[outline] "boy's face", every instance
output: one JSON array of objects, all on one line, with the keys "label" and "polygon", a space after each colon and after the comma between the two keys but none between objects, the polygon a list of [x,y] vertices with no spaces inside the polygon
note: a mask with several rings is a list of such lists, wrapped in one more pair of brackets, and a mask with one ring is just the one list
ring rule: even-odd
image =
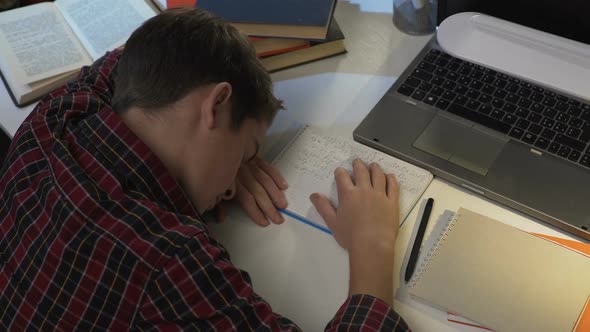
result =
[{"label": "boy's face", "polygon": [[[239,168],[251,159],[257,154],[260,143],[265,135],[268,128],[268,122],[251,119],[244,120],[240,127],[236,129],[231,127],[231,103],[217,101],[212,108],[208,108],[205,104],[199,124],[199,130],[195,130],[193,135],[188,137],[184,151],[181,182],[200,214],[211,209],[222,200],[232,199],[235,192],[235,182]],[[221,90],[219,100],[223,100],[225,96]],[[217,91],[213,91],[214,96]]]}]

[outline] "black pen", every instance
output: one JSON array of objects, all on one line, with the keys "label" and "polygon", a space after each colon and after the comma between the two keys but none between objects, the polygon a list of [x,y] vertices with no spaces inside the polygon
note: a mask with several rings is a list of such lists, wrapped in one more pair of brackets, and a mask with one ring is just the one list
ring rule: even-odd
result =
[{"label": "black pen", "polygon": [[415,269],[420,249],[427,226],[429,218],[431,213],[434,200],[431,198],[429,198],[426,204],[420,223],[417,233],[415,241],[411,251],[405,274],[405,282],[408,282],[410,280]]}]

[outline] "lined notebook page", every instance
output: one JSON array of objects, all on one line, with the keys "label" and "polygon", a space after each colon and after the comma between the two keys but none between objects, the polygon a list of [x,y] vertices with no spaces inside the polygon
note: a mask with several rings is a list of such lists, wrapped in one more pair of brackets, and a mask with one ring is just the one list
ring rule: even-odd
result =
[{"label": "lined notebook page", "polygon": [[572,331],[590,295],[590,257],[573,251],[515,228],[467,210],[461,209],[441,236],[438,242],[428,249],[431,254],[423,262],[408,285],[410,294],[427,302],[476,321],[496,331]]},{"label": "lined notebook page", "polygon": [[327,229],[325,223],[312,204],[309,199],[310,194],[317,192],[324,194],[337,206],[338,202],[334,171],[338,167],[342,167],[352,172],[352,161],[358,157],[368,163],[373,162],[379,163],[386,173],[394,173],[400,184],[400,221],[405,218],[429,184],[433,177],[431,173],[425,170],[348,139],[326,135],[313,128],[307,126],[302,128],[293,140],[277,157],[273,163],[281,172],[289,184],[286,194],[289,205],[287,210],[319,226],[323,229]]}]

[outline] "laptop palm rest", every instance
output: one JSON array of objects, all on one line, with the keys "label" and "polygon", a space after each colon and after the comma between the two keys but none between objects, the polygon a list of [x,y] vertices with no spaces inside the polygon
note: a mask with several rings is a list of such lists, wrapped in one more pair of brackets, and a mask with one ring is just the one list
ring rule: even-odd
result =
[{"label": "laptop palm rest", "polygon": [[501,138],[485,132],[472,124],[456,121],[446,117],[437,114],[413,144],[414,147],[428,153],[451,162],[457,165],[482,175],[485,176],[492,165],[502,150],[507,141]]}]

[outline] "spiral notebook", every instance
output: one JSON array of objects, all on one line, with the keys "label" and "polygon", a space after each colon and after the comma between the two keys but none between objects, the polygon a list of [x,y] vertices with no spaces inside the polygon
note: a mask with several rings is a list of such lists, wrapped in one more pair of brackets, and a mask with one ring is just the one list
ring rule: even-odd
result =
[{"label": "spiral notebook", "polygon": [[330,199],[334,206],[338,206],[338,200],[336,186],[334,178],[334,170],[338,167],[342,167],[352,172],[352,161],[358,157],[368,163],[375,162],[381,165],[385,172],[395,174],[400,186],[400,220],[403,221],[433,179],[433,175],[428,171],[356,142],[349,138],[335,136],[315,128],[302,125],[288,145],[278,154],[273,163],[280,171],[290,186],[285,193],[289,204],[288,208],[281,211],[285,214],[330,234],[325,223],[312,204],[309,199],[309,195],[315,192],[322,193]]},{"label": "spiral notebook", "polygon": [[473,320],[496,331],[583,331],[582,323],[590,313],[590,257],[580,252],[523,231],[465,209],[461,209],[446,220],[440,220],[424,245],[421,259],[412,279],[408,283],[409,294],[423,301]]}]

